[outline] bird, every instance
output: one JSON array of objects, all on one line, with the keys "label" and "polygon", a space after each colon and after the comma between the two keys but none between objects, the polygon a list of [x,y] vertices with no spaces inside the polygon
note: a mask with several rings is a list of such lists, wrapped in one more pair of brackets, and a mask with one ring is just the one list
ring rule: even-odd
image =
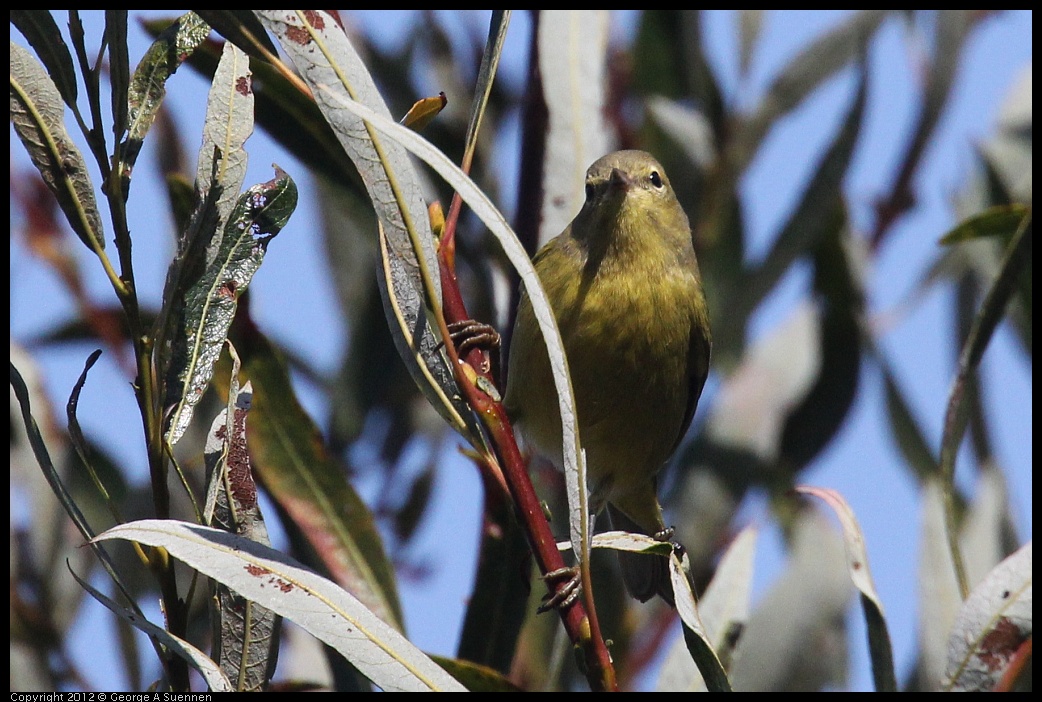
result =
[{"label": "bird", "polygon": [[[592,513],[607,509],[613,528],[667,540],[673,531],[666,528],[657,494],[657,475],[681,440],[690,424],[708,374],[712,346],[709,315],[688,219],[661,164],[650,153],[625,149],[601,157],[586,170],[584,205],[569,225],[539,250],[532,262],[557,320],[575,394],[579,438],[585,451]],[[562,467],[562,432],[556,392],[545,347],[528,295],[521,294],[510,344],[504,406],[530,448]],[[661,556],[618,551],[623,578],[627,591],[643,603],[657,594],[673,606],[667,559]]]}]

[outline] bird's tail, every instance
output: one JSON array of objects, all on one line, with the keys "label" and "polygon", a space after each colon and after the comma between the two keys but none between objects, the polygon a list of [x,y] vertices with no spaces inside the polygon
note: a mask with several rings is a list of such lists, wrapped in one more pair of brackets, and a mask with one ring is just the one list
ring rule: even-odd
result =
[{"label": "bird's tail", "polygon": [[[672,607],[676,607],[670,577],[668,559],[660,555],[618,551],[618,557],[625,586],[630,595],[643,603],[657,594]],[[609,503],[607,507],[613,529],[653,536],[648,529],[636,523],[623,512]]]}]

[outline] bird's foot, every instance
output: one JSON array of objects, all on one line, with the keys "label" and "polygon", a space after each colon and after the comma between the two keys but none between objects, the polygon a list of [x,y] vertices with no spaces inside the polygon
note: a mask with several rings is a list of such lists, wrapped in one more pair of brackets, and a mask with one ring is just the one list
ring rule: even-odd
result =
[{"label": "bird's foot", "polygon": [[492,325],[469,319],[451,323],[447,325],[450,336],[460,357],[465,356],[470,349],[479,348],[484,351],[498,349],[501,344],[501,336]]},{"label": "bird's foot", "polygon": [[548,583],[567,581],[551,595],[544,596],[543,602],[537,610],[539,614],[555,609],[564,609],[569,607],[577,601],[582,591],[580,569],[576,566],[557,569],[546,574],[541,578]]},{"label": "bird's foot", "polygon": [[682,560],[686,552],[685,547],[678,541],[673,538],[675,533],[675,527],[669,526],[655,533],[652,537],[656,540],[665,543],[669,543],[673,548],[674,553]]}]

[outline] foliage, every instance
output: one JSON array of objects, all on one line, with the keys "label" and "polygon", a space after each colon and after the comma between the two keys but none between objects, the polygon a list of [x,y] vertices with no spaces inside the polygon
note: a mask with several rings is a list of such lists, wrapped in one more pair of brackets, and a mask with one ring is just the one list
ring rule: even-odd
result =
[{"label": "foliage", "polygon": [[[494,12],[485,38],[459,31],[458,14],[420,13],[394,48],[326,11],[202,11],[144,25],[155,42],[140,58],[129,54],[127,12],[111,10],[94,23],[69,10],[66,34],[49,10],[11,12],[11,122],[28,158],[12,162],[12,221],[25,245],[55,271],[78,310],[26,349],[12,348],[12,494],[33,498],[12,526],[12,690],[77,689],[85,683],[67,644],[86,592],[117,614],[119,658],[130,689],[485,689],[609,689],[647,683],[652,652],[668,648],[653,685],[659,689],[816,689],[843,684],[850,603],[859,598],[876,690],[898,688],[885,604],[873,581],[866,540],[848,495],[799,483],[836,441],[869,384],[883,390],[890,434],[922,496],[920,652],[908,688],[1029,689],[1031,546],[1016,535],[977,370],[1000,322],[1007,322],[1031,367],[1030,113],[1012,111],[979,152],[950,233],[902,228],[919,210],[925,185],[917,178],[958,85],[960,58],[990,16],[979,12],[853,11],[783,63],[750,107],[740,108],[707,49],[703,12],[646,11],[631,15],[633,38],[615,38],[608,11]],[[585,166],[612,148],[645,148],[660,157],[690,218],[712,317],[714,386],[659,487],[687,555],[670,558],[683,633],[670,648],[663,643],[677,618],[663,605],[626,602],[606,549],[661,550],[662,545],[616,533],[588,537],[581,452],[572,450],[565,478],[533,469],[540,505],[498,403],[498,360],[453,343],[448,327],[471,316],[509,326],[519,280],[539,298],[527,255],[562,228],[579,206]],[[399,592],[415,542],[459,436],[485,488],[480,545],[454,535],[451,548],[478,550],[478,564],[455,658],[428,656],[406,636]],[[934,260],[908,307],[936,288],[953,287],[957,362],[951,392],[930,405],[945,426],[936,446],[921,424],[872,309],[874,265],[904,236],[935,241]],[[267,259],[284,257],[303,228],[320,229],[338,310],[351,334],[334,374],[325,374],[255,318],[249,287]],[[65,429],[55,419],[34,358],[84,343],[106,347],[113,369],[132,382],[141,431],[120,426],[123,443],[141,442],[148,484],[80,427],[79,399],[99,392],[94,353],[70,391]],[[911,42],[927,45],[921,89],[890,179],[873,194],[852,193],[849,182],[881,87],[872,59],[881,34],[902,23]],[[836,84],[848,92],[793,172],[795,201],[762,255],[754,255],[749,217],[763,195],[748,185],[774,134]],[[786,539],[786,571],[755,607],[751,600],[756,529],[735,534],[739,505],[759,493]],[[582,565],[583,598],[558,613],[538,615],[529,593],[530,552],[543,576],[564,563],[544,515],[546,504]],[[758,317],[801,270],[810,276],[792,315],[764,337],[753,333]],[[255,125],[283,151],[273,178],[244,189]],[[748,80],[770,14],[739,13],[738,80]],[[181,138],[167,103],[180,90],[207,107],[201,135]],[[174,229],[173,255],[163,254],[160,207],[137,182],[158,164]],[[503,80],[498,65],[512,55],[507,36],[528,33],[521,80]],[[955,479],[957,451],[969,429],[976,494]],[[269,544],[264,510],[285,534],[285,554]],[[319,639],[325,655],[275,667]],[[145,257],[161,259],[167,275],[145,280]],[[147,640],[161,669],[140,664],[139,642]],[[288,619],[316,638],[308,644],[281,628]],[[95,281],[107,281],[118,306],[99,301]],[[496,206],[509,191],[517,204],[511,221]],[[199,139],[196,169],[186,168],[184,150]],[[580,663],[564,656],[559,619]],[[560,353],[565,426],[571,403]],[[191,75],[204,76],[209,96],[195,95]],[[322,221],[292,217],[299,201]],[[877,196],[869,223],[854,213]],[[503,153],[521,150],[515,174]],[[308,412],[315,394],[329,414]],[[160,598],[162,622],[145,604]],[[359,485],[380,486],[365,500]]]}]

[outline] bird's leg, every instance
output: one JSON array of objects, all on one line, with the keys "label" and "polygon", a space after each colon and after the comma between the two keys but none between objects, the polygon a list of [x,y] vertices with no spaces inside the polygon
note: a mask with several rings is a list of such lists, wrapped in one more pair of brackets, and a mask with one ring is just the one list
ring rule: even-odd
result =
[{"label": "bird's leg", "polygon": [[567,579],[566,583],[552,595],[544,595],[543,602],[537,610],[539,614],[555,609],[564,609],[569,607],[577,601],[582,592],[581,579],[581,574],[578,566],[559,568],[546,574],[541,578],[548,583]]},{"label": "bird's leg", "polygon": [[683,560],[686,550],[684,546],[679,541],[672,539],[675,533],[675,529],[672,525],[655,533],[652,537],[659,542],[668,543],[672,546],[674,551],[679,559]]},{"label": "bird's leg", "polygon": [[501,344],[501,336],[492,325],[469,319],[447,324],[450,337],[456,347],[459,357],[464,358],[471,349],[480,349],[484,355],[479,372],[484,373],[491,372],[494,378],[499,378],[499,353],[491,353],[498,350]]},{"label": "bird's leg", "polygon": [[501,337],[494,327],[488,324],[469,319],[447,324],[448,330],[460,356],[465,356],[470,349],[477,347],[484,351],[488,351],[498,349],[501,343]]}]

